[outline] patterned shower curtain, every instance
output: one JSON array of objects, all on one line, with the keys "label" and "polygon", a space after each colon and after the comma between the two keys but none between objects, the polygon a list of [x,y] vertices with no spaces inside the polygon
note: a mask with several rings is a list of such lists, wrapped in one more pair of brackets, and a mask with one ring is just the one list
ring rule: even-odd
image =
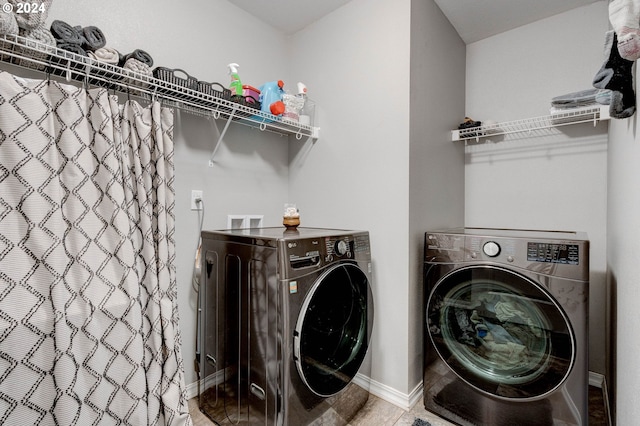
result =
[{"label": "patterned shower curtain", "polygon": [[26,80],[0,70],[0,425],[191,425],[185,397],[184,372],[178,323],[175,264],[174,220],[173,113],[156,102],[146,108],[131,99],[122,105],[104,89],[85,89],[45,80]]}]

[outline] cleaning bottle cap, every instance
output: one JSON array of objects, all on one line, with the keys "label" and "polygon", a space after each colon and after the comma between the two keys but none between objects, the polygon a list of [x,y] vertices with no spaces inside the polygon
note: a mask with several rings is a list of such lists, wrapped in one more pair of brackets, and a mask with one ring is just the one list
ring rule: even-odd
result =
[{"label": "cleaning bottle cap", "polygon": [[229,69],[229,73],[237,73],[238,71],[239,65],[236,63],[231,63],[227,65]]},{"label": "cleaning bottle cap", "polygon": [[301,82],[298,82],[297,84],[298,94],[300,95],[305,94],[305,96],[307,92],[307,88],[306,85]]},{"label": "cleaning bottle cap", "polygon": [[277,83],[278,87],[282,89],[284,85],[284,82],[282,80],[278,80]]}]

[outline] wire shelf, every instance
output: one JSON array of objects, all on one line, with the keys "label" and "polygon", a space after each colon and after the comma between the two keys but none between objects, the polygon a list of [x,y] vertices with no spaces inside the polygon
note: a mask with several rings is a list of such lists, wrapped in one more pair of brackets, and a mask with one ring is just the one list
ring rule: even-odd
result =
[{"label": "wire shelf", "polygon": [[452,130],[452,141],[471,140],[509,134],[528,132],[581,123],[593,123],[594,127],[599,121],[610,119],[609,110],[609,105],[600,105],[591,107],[577,109],[565,112],[551,114],[551,115],[498,123],[464,129]]},{"label": "wire shelf", "polygon": [[185,112],[201,116],[226,119],[233,122],[285,135],[294,135],[298,139],[304,137],[319,138],[319,128],[284,119],[238,103],[137,72],[45,44],[36,40],[14,35],[0,36],[0,61],[50,74],[64,77],[68,81],[74,80],[82,83],[86,86],[93,85],[140,97],[150,101],[157,99],[167,106],[177,108]]}]

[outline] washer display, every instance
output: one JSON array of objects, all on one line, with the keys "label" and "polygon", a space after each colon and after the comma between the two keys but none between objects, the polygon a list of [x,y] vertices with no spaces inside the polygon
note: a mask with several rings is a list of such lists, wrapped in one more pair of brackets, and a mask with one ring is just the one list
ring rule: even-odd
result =
[{"label": "washer display", "polygon": [[588,241],[575,234],[546,233],[526,231],[466,229],[442,233],[427,233],[425,243],[425,407],[461,424],[570,424],[581,425],[587,421],[587,375]]}]

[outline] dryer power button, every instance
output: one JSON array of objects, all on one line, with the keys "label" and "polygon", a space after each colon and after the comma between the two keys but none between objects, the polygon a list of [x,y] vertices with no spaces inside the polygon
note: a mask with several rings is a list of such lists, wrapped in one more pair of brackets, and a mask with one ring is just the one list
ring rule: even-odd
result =
[{"label": "dryer power button", "polygon": [[483,246],[483,251],[487,256],[491,257],[495,257],[499,255],[501,250],[500,246],[495,242],[493,241],[487,241]]}]

